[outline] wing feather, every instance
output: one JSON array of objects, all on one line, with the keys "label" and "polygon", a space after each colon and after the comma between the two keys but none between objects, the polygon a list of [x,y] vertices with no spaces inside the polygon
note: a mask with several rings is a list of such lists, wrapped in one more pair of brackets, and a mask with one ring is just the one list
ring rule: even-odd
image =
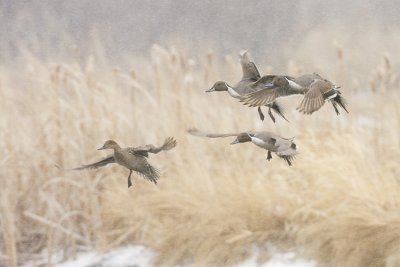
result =
[{"label": "wing feather", "polygon": [[327,82],[320,80],[315,80],[310,86],[310,88],[304,96],[304,97],[297,109],[301,112],[307,114],[311,114],[316,111],[318,110],[324,105],[325,101],[323,94],[327,91],[331,90],[331,88]]},{"label": "wing feather", "polygon": [[245,80],[256,81],[261,77],[259,72],[254,62],[253,63],[250,59],[247,51],[244,52],[244,53],[240,55],[240,61],[242,69],[242,80]]},{"label": "wing feather", "polygon": [[235,133],[217,134],[212,134],[206,133],[195,128],[191,128],[186,131],[192,135],[200,137],[214,138],[227,137],[238,136],[239,134],[240,133]]},{"label": "wing feather", "polygon": [[263,106],[269,104],[270,104],[275,101],[278,96],[279,98],[279,92],[278,94],[279,87],[275,87],[277,88],[269,88],[250,93],[244,95],[241,100],[244,104],[249,106],[252,107]]},{"label": "wing feather", "polygon": [[147,162],[145,163],[147,163],[144,168],[139,171],[140,170],[135,170],[136,173],[148,180],[156,184],[160,177],[160,171],[156,168]]},{"label": "wing feather", "polygon": [[96,162],[91,164],[83,165],[80,167],[74,168],[68,170],[77,170],[90,169],[94,169],[105,166],[106,165],[111,163],[115,163],[115,159],[113,154],[111,154],[106,157]]},{"label": "wing feather", "polygon": [[169,138],[166,138],[162,146],[157,147],[151,144],[140,147],[133,148],[129,150],[131,152],[129,153],[137,154],[148,157],[148,153],[153,153],[155,154],[160,152],[161,151],[167,151],[173,148],[177,145],[177,141],[172,137],[167,137]]}]

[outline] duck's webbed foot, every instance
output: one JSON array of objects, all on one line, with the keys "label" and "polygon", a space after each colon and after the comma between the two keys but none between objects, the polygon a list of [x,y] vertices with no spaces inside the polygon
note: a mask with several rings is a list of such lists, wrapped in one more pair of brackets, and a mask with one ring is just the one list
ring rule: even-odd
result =
[{"label": "duck's webbed foot", "polygon": [[128,188],[132,186],[131,177],[132,171],[131,169],[128,177]]},{"label": "duck's webbed foot", "polygon": [[282,107],[276,102],[278,101],[274,101],[273,103],[266,105],[269,107],[273,110],[280,116],[288,122],[289,122],[287,118],[284,115],[284,113]]},{"label": "duck's webbed foot", "polygon": [[268,113],[272,121],[275,123],[276,119],[275,121],[275,118],[272,113],[271,108],[270,106],[268,112]]},{"label": "duck's webbed foot", "polygon": [[262,112],[261,107],[258,107],[258,111],[260,119],[261,119],[263,122],[265,117],[264,114]]},{"label": "duck's webbed foot", "polygon": [[272,159],[272,155],[271,151],[268,151],[267,158],[268,162],[269,161]]}]

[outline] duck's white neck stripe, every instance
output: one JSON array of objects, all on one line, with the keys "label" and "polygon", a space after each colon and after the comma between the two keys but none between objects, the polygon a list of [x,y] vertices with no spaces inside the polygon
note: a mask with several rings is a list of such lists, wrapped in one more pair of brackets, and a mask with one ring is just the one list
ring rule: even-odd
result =
[{"label": "duck's white neck stripe", "polygon": [[263,140],[259,138],[250,136],[251,139],[253,143],[257,145],[261,145],[261,146],[266,144],[267,143]]},{"label": "duck's white neck stripe", "polygon": [[240,94],[237,93],[234,89],[235,88],[233,88],[228,85],[227,84],[228,92],[232,97],[236,98],[240,98]]}]

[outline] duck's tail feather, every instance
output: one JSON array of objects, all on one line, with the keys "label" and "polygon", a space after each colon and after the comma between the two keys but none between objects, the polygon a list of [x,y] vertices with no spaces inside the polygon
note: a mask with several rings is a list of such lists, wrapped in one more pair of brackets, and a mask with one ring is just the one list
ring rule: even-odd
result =
[{"label": "duck's tail feather", "polygon": [[340,115],[340,113],[337,106],[336,102],[332,101],[331,102],[333,107],[335,111],[336,115]]},{"label": "duck's tail feather", "polygon": [[159,169],[158,169],[153,166],[149,164],[146,167],[146,169],[140,172],[136,171],[137,173],[146,179],[156,184],[157,184],[158,181],[160,177],[160,173]]},{"label": "duck's tail feather", "polygon": [[347,108],[347,104],[346,100],[342,96],[339,90],[337,94],[333,99],[332,97],[331,101],[337,115],[339,115],[340,114],[338,109],[337,106],[338,105],[348,113],[350,113],[349,112]]},{"label": "duck's tail feather", "polygon": [[288,146],[286,145],[284,146],[276,152],[277,156],[278,156],[283,159],[287,162],[289,166],[291,166],[293,161],[298,153],[297,150],[297,145],[293,142],[291,140],[291,144]]},{"label": "duck's tail feather", "polygon": [[292,162],[295,158],[296,155],[286,155],[282,156],[279,156],[286,161],[289,166],[292,166]]}]

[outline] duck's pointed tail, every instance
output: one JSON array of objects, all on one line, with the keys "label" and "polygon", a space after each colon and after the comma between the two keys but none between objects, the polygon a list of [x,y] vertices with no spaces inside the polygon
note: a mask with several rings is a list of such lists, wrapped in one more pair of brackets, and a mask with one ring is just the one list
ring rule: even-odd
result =
[{"label": "duck's pointed tail", "polygon": [[146,167],[144,169],[137,173],[141,175],[146,179],[156,184],[159,179],[160,175],[160,173],[159,169],[147,163]]},{"label": "duck's pointed tail", "polygon": [[339,106],[343,109],[348,113],[349,113],[348,109],[347,108],[347,103],[343,96],[341,95],[340,91],[336,91],[338,92],[336,96],[330,100],[334,108],[337,115],[341,114],[340,113],[337,107],[338,106]]},{"label": "duck's pointed tail", "polygon": [[298,153],[297,150],[297,145],[292,141],[288,141],[291,142],[289,146],[284,146],[280,148],[278,148],[278,150],[276,153],[279,157],[285,160],[289,166],[291,166],[293,161]]}]

